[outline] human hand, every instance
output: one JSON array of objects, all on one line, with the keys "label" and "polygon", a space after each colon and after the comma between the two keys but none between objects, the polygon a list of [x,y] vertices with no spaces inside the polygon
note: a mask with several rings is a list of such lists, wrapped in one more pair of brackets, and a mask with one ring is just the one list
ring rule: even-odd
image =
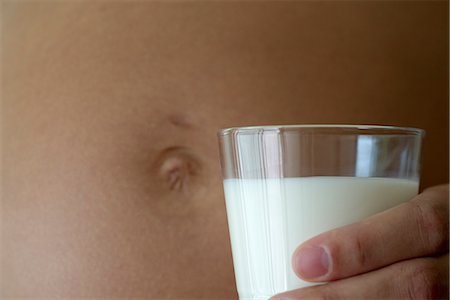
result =
[{"label": "human hand", "polygon": [[297,275],[305,280],[315,282],[329,282],[323,285],[299,289],[276,295],[271,299],[424,299],[449,299],[449,271],[448,267],[449,235],[449,185],[441,185],[426,190],[408,202],[368,218],[363,221],[320,234],[299,246],[293,254],[292,265]]}]

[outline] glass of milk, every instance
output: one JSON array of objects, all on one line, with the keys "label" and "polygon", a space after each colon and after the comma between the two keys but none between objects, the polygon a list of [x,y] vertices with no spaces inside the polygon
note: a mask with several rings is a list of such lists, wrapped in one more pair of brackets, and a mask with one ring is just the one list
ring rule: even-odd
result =
[{"label": "glass of milk", "polygon": [[385,126],[345,125],[292,125],[284,126],[244,127],[223,129],[218,133],[220,146],[225,198],[237,288],[240,300],[267,299],[278,293],[311,285],[297,277],[290,266],[293,251],[303,242],[323,232],[358,221],[409,200],[418,193],[421,143],[424,131],[420,129]]}]

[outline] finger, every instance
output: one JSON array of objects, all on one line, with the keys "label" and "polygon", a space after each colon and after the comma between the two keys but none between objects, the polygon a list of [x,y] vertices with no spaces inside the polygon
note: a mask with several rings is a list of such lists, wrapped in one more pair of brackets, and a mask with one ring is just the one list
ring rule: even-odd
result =
[{"label": "finger", "polygon": [[300,299],[304,300],[309,299],[390,299],[448,299],[449,295],[448,258],[448,254],[435,258],[418,258],[397,263],[381,269],[364,274],[332,282],[322,285],[299,289],[276,295],[271,298],[279,300],[284,299]]},{"label": "finger", "polygon": [[294,270],[300,278],[311,281],[329,281],[347,277],[373,270],[399,261],[416,257],[431,256],[441,253],[448,252],[448,201],[448,185],[437,187],[427,190],[409,202],[373,216],[363,221],[324,233],[302,244],[294,253],[292,262]]}]

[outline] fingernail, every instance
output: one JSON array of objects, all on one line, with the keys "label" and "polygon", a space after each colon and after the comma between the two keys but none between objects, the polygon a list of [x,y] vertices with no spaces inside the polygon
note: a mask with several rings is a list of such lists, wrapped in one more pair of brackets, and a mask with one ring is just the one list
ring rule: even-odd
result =
[{"label": "fingernail", "polygon": [[295,265],[297,273],[302,277],[306,279],[311,279],[315,278],[320,277],[328,273],[330,262],[329,256],[325,250],[321,247],[308,247],[300,250],[297,254],[295,260]]}]

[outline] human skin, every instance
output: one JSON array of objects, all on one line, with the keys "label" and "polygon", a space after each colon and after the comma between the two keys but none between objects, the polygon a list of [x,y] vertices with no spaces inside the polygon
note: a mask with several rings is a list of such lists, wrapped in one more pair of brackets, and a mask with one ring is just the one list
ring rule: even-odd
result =
[{"label": "human skin", "polygon": [[218,128],[246,125],[313,123],[362,123],[421,127],[428,132],[424,142],[422,187],[448,182],[447,4],[443,2],[379,3],[326,2],[232,3],[170,2],[87,3],[81,2],[3,2],[2,84],[2,194],[1,297],[7,299],[23,297],[60,298],[76,297],[103,298],[189,299],[236,298],[235,286],[222,189],[216,134]]},{"label": "human skin", "polygon": [[330,282],[328,284],[300,289],[276,295],[271,299],[436,299],[449,299],[449,185],[441,185],[426,190],[410,201],[356,223],[321,234],[303,243],[293,254],[293,270],[303,279],[314,282]]}]

